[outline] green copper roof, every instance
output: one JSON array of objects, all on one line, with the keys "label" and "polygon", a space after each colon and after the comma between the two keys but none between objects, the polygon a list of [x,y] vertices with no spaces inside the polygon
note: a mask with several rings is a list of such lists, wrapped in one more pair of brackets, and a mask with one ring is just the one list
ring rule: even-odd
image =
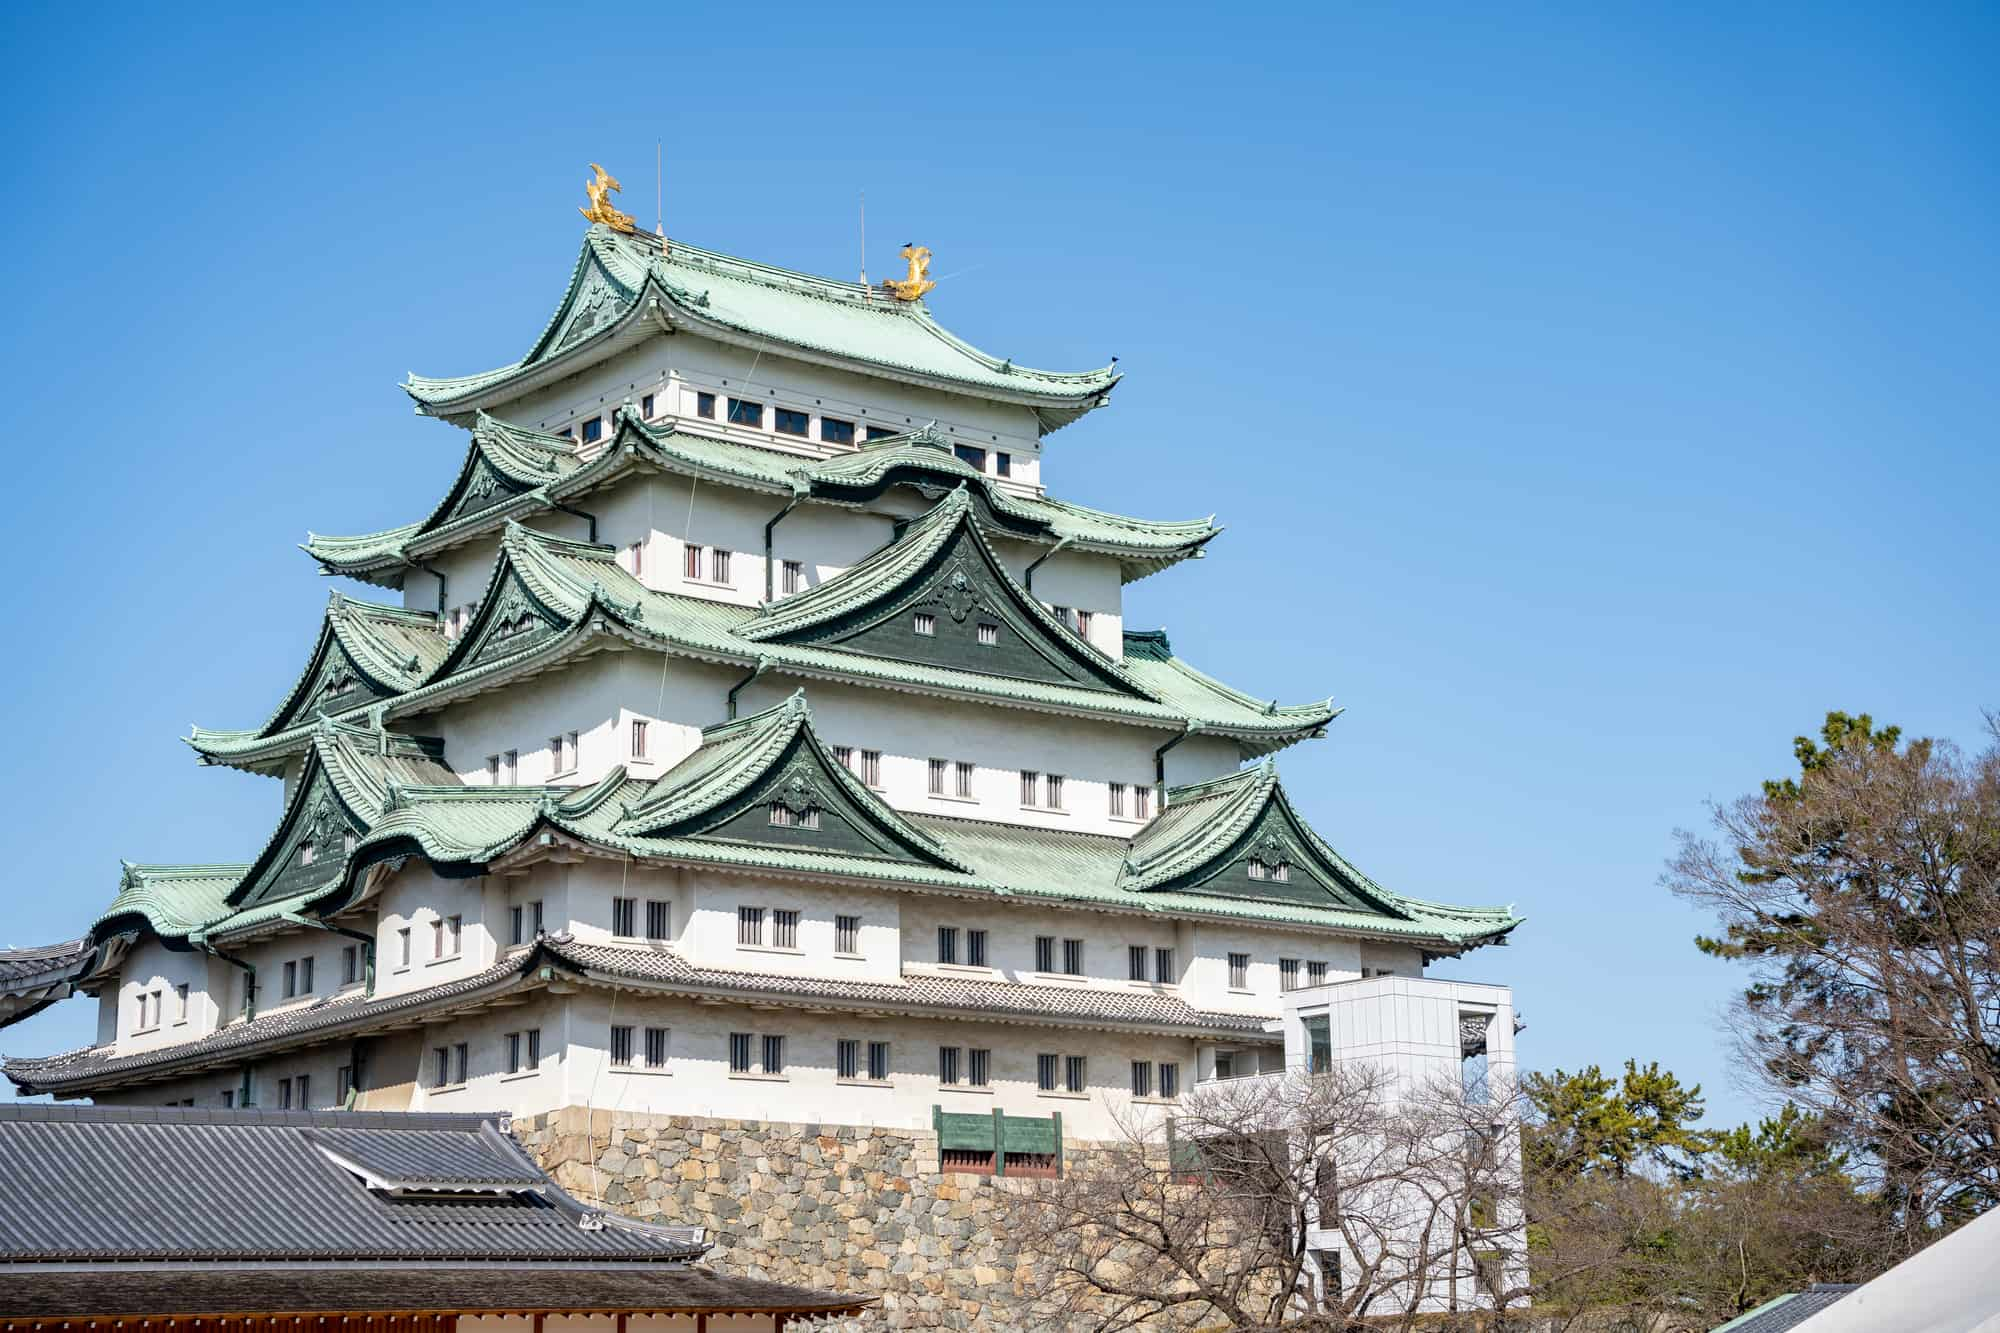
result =
[{"label": "green copper roof", "polygon": [[599,224],[590,228],[557,311],[521,361],[475,375],[441,378],[409,376],[403,387],[426,413],[453,418],[498,405],[558,376],[572,374],[635,339],[665,331],[661,325],[764,351],[956,393],[1033,407],[1046,430],[1056,429],[1101,403],[1119,378],[1114,367],[1071,373],[1035,370],[979,351],[938,326],[924,302],[899,302],[876,289],[759,264],[674,241],[665,254],[656,237],[620,233]]},{"label": "green copper roof", "polygon": [[249,731],[216,731],[196,727],[188,742],[206,761],[286,732],[301,734],[322,716],[354,716],[370,705],[403,693],[426,680],[444,659],[448,647],[435,614],[365,603],[336,592],[330,594],[319,635],[299,677],[264,726]]},{"label": "green copper roof", "polygon": [[[389,718],[414,715],[608,646],[607,634],[644,649],[808,679],[822,679],[1120,721],[1171,731],[1192,729],[1234,740],[1247,755],[1263,754],[1312,735],[1337,713],[1329,701],[1280,707],[1222,686],[1174,658],[1159,633],[1128,638],[1127,658],[1116,662],[1060,626],[1001,571],[988,571],[1027,607],[1021,611],[1078,663],[1089,664],[1102,678],[1089,684],[984,671],[815,643],[782,642],[766,637],[791,625],[790,598],[769,614],[759,609],[648,590],[617,564],[612,548],[566,540],[509,523],[479,612],[424,684],[380,706]],[[303,743],[304,727],[273,734],[200,731],[197,746],[210,761],[261,771]],[[814,590],[821,600],[856,590],[856,602],[886,598],[898,573],[929,577],[892,548]],[[902,545],[923,546],[964,534],[971,511],[965,493],[955,493],[907,530]]]},{"label": "green copper roof", "polygon": [[92,923],[93,935],[108,924],[123,926],[142,921],[154,934],[166,938],[184,938],[227,913],[227,897],[250,867],[246,864],[158,865],[124,862],[119,890],[111,903]]},{"label": "green copper roof", "polygon": [[1119,558],[1127,582],[1196,554],[1220,531],[1211,520],[1157,521],[1118,515],[1039,496],[1018,494],[954,457],[948,440],[928,428],[871,442],[859,450],[822,459],[682,431],[670,423],[650,426],[629,405],[617,409],[610,443],[588,463],[579,458],[571,441],[477,415],[465,461],[446,496],[425,520],[375,533],[344,537],[310,534],[303,546],[328,572],[399,588],[409,567],[432,554],[497,530],[505,521],[548,512],[557,504],[621,482],[636,472],[661,472],[788,497],[848,505],[864,504],[900,484],[930,491],[963,485],[976,491],[1001,529],[1020,540],[1057,543]]}]

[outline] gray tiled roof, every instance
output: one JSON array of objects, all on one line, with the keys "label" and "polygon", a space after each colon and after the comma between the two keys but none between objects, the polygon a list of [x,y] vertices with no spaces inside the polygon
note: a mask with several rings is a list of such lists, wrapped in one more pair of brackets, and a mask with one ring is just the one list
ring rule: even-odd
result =
[{"label": "gray tiled roof", "polygon": [[[548,1179],[491,1117],[364,1112],[290,1112],[0,1105],[0,1263],[88,1262],[477,1260],[522,1263],[560,1259],[661,1263],[690,1259],[706,1250],[698,1231],[607,1217],[579,1204]],[[485,1192],[449,1199],[399,1198],[371,1188],[316,1147],[313,1136],[330,1130],[372,1156],[464,1161],[469,1154],[537,1181],[541,1193]],[[449,1150],[436,1146],[450,1134],[479,1143]],[[399,1148],[397,1137],[414,1131],[426,1137],[414,1148]]]},{"label": "gray tiled roof", "polygon": [[99,1267],[88,1271],[0,1270],[0,1318],[72,1318],[135,1315],[456,1311],[470,1313],[518,1311],[759,1311],[846,1313],[873,1303],[866,1297],[810,1291],[758,1279],[719,1275],[695,1268],[665,1270],[629,1267],[581,1268],[551,1264],[532,1267],[384,1267],[347,1264],[312,1266]]},{"label": "gray tiled roof", "polygon": [[1781,1296],[1719,1327],[1714,1333],[1721,1333],[1725,1329],[1730,1333],[1781,1333],[1794,1327],[1856,1289],[1856,1284],[1814,1284],[1801,1292]]},{"label": "gray tiled roof", "polygon": [[547,961],[608,980],[650,983],[666,990],[747,1000],[790,999],[836,1007],[935,1013],[942,1017],[1257,1038],[1271,1021],[1260,1015],[1199,1010],[1175,996],[1147,989],[1112,990],[1099,986],[1033,985],[1003,981],[914,974],[897,981],[854,981],[699,967],[667,951],[580,943],[566,936],[553,936],[470,977],[385,998],[345,997],[266,1014],[194,1041],[121,1056],[90,1047],[43,1058],[10,1058],[4,1072],[24,1093],[73,1092],[119,1084],[119,1076],[176,1073],[229,1064],[346,1031],[358,1032],[420,1012],[445,1011],[474,999],[538,984],[532,974]]},{"label": "gray tiled roof", "polygon": [[89,939],[77,939],[58,944],[0,950],[0,989],[11,989],[24,985],[47,985],[47,978],[64,976],[80,966],[93,947]]}]

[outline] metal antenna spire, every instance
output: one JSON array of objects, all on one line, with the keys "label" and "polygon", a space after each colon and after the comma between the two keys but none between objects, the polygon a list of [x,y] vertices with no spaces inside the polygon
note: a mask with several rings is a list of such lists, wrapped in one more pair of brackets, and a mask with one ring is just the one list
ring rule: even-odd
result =
[{"label": "metal antenna spire", "polygon": [[656,234],[664,239],[663,216],[663,154],[662,141],[656,138]]},{"label": "metal antenna spire", "polygon": [[860,283],[865,293],[869,286],[866,268],[865,189],[860,192]]}]

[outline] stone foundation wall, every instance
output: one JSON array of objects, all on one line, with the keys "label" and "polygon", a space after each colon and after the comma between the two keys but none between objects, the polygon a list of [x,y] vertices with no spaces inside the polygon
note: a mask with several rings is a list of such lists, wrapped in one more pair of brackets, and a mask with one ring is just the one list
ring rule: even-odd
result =
[{"label": "stone foundation wall", "polygon": [[562,1186],[580,1198],[635,1217],[708,1227],[716,1244],[706,1261],[719,1271],[880,1298],[880,1307],[862,1327],[886,1329],[976,1329],[1007,1333],[1048,1330],[1029,1317],[1027,1305],[1037,1287],[1037,1269],[996,1232],[997,1193],[1033,1184],[938,1171],[937,1137],[926,1131],[644,1115],[575,1108],[514,1122],[514,1132]]}]

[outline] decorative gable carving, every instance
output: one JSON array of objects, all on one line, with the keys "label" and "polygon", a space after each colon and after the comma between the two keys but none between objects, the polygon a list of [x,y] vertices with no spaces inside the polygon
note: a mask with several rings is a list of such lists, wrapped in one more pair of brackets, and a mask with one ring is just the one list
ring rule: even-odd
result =
[{"label": "decorative gable carving", "polygon": [[322,766],[314,759],[309,774],[272,843],[231,899],[236,906],[247,907],[288,899],[331,886],[343,873],[350,848],[367,829],[348,809]]},{"label": "decorative gable carving", "polygon": [[1294,823],[1287,806],[1274,795],[1248,832],[1238,840],[1233,851],[1205,873],[1198,872],[1183,888],[1206,893],[1362,911],[1381,910],[1358,891],[1336,867],[1312,850],[1312,839]]},{"label": "decorative gable carving", "polygon": [[388,697],[391,692],[378,688],[361,672],[336,638],[329,631],[324,638],[320,664],[293,702],[267,730],[273,733],[301,724],[322,715],[333,716],[364,704]]},{"label": "decorative gable carving", "polygon": [[463,670],[515,654],[548,639],[567,627],[567,621],[546,607],[529,592],[517,574],[510,570],[499,594],[482,612],[471,634],[474,641],[458,661],[457,670]]},{"label": "decorative gable carving", "polygon": [[458,497],[442,520],[447,522],[485,511],[522,493],[528,488],[519,484],[496,469],[488,459],[476,452],[465,484]]},{"label": "decorative gable carving", "polygon": [[579,287],[565,326],[553,343],[554,350],[559,351],[572,346],[612,323],[623,313],[626,302],[621,290],[611,282],[594,260],[583,282]]}]

